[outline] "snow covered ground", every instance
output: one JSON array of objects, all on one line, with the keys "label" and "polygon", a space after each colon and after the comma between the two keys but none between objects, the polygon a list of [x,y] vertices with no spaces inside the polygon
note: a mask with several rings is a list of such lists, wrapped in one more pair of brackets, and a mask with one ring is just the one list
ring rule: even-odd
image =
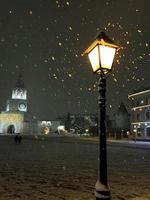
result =
[{"label": "snow covered ground", "polygon": [[[13,137],[0,136],[0,200],[81,200],[95,200],[93,193],[97,177],[97,157],[98,153],[97,142],[82,140],[79,138],[55,137],[49,137],[36,139],[32,138],[25,138],[24,136],[22,143],[19,145],[14,144]],[[108,175],[112,196],[112,200],[150,200],[150,145],[140,144],[141,143],[134,144],[126,142],[122,143],[117,142],[108,142]]]}]

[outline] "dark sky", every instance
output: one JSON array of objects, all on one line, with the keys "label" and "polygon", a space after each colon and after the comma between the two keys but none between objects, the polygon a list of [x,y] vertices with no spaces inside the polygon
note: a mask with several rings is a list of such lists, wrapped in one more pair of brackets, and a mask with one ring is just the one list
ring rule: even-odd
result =
[{"label": "dark sky", "polygon": [[42,119],[54,119],[59,115],[66,114],[67,112],[76,113],[96,113],[98,108],[97,103],[98,92],[97,87],[98,76],[93,74],[90,64],[87,57],[82,57],[81,54],[93,40],[99,32],[104,31],[118,44],[123,47],[118,53],[115,59],[113,72],[109,77],[107,83],[107,112],[113,115],[122,100],[129,109],[129,103],[127,99],[128,93],[135,89],[150,86],[149,80],[150,74],[150,64],[149,39],[150,33],[149,16],[150,0],[55,0],[0,0],[0,97],[0,102],[1,110],[4,110],[6,99],[10,97],[12,89],[16,82],[19,67],[24,67],[24,75],[25,85],[28,91],[29,109],[32,115]]}]

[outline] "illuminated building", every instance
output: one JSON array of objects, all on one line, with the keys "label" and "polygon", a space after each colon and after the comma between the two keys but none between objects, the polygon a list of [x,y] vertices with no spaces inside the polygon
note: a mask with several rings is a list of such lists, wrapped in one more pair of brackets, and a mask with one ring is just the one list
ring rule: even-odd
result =
[{"label": "illuminated building", "polygon": [[130,100],[132,105],[131,110],[131,131],[137,135],[137,136],[142,137],[150,137],[150,87],[149,89],[141,90],[143,91],[138,91],[128,95],[129,100]]},{"label": "illuminated building", "polygon": [[33,121],[33,117],[29,115],[28,109],[27,96],[27,91],[24,85],[24,83],[22,73],[22,68],[19,69],[19,74],[15,87],[13,88],[11,98],[8,99],[6,103],[6,110],[0,113],[0,134],[13,134],[17,133],[28,134],[50,134],[50,133],[58,131],[58,128],[61,124],[61,122],[57,120],[40,120],[42,121],[35,119]]},{"label": "illuminated building", "polygon": [[19,74],[15,87],[13,88],[11,98],[7,100],[6,105],[6,110],[0,113],[0,133],[5,134],[22,133],[29,132],[31,128],[31,124],[29,118],[28,120],[27,107],[27,91],[24,86],[24,83],[22,73],[22,68],[19,69]]}]

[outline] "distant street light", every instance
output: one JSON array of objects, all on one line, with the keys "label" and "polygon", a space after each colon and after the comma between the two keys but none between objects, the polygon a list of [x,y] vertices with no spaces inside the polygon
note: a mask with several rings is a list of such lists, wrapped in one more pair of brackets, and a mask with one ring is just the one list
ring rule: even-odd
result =
[{"label": "distant street light", "polygon": [[112,65],[116,51],[119,47],[120,46],[115,45],[112,40],[110,40],[108,36],[106,36],[104,32],[101,32],[93,43],[87,48],[83,54],[84,55],[88,55],[90,61],[93,69],[93,72],[100,75],[98,86],[99,86],[99,109],[100,113],[99,128],[99,164],[98,175],[98,179],[95,186],[95,192],[96,200],[110,200],[111,198],[110,190],[107,181],[107,155],[106,134],[106,99],[105,95],[106,91],[106,74],[107,74],[111,71],[112,67]]}]

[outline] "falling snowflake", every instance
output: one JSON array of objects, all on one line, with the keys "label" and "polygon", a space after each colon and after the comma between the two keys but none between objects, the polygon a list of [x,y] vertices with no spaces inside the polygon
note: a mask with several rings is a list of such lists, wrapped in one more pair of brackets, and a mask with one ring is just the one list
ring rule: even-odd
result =
[{"label": "falling snowflake", "polygon": [[54,62],[55,58],[53,55],[51,58]]}]

